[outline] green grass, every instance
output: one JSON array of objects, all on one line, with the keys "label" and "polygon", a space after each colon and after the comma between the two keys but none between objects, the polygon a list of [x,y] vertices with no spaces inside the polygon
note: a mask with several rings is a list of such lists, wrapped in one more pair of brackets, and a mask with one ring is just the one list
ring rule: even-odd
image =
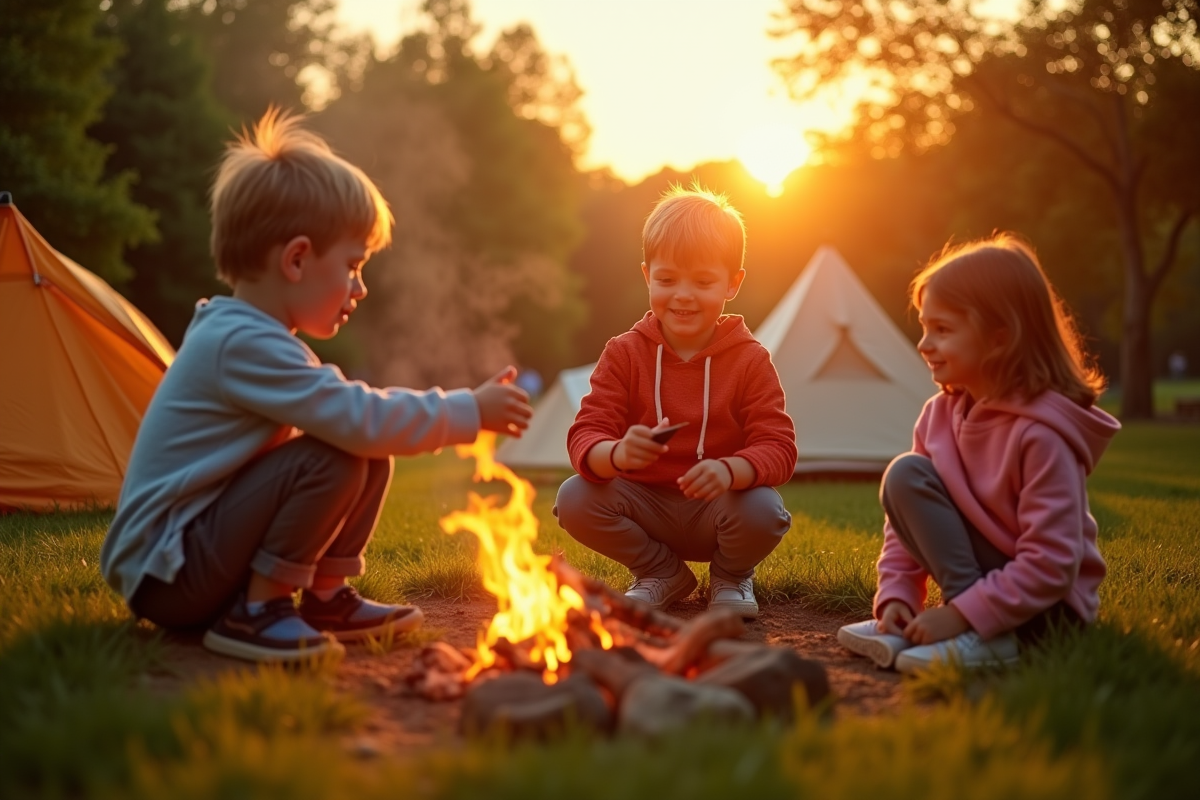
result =
[{"label": "green grass", "polygon": [[[699,727],[660,743],[591,739],[578,733],[550,746],[475,744],[423,753],[419,758],[357,759],[345,747],[366,716],[363,701],[334,691],[325,668],[299,672],[248,669],[166,696],[146,677],[164,670],[162,641],[152,627],[132,623],[123,605],[98,576],[97,559],[108,513],[0,516],[0,797],[393,797],[398,793],[434,797],[820,797],[824,798],[1087,797],[1155,798],[1193,795],[1200,754],[1200,427],[1157,423],[1127,426],[1089,483],[1109,573],[1103,585],[1101,624],[1042,649],[1013,670],[976,677],[945,668],[908,684],[913,699],[939,695],[945,702],[913,705],[892,716],[822,723],[805,715],[789,729],[762,726],[740,732]],[[763,599],[861,615],[868,609],[880,536],[876,487],[868,483],[795,483],[780,490],[794,517],[793,529],[759,572]],[[359,588],[383,600],[479,595],[470,537],[441,533],[437,518],[465,502],[472,466],[446,454],[402,461]],[[582,550],[559,530],[550,512],[555,484],[539,484],[535,510],[542,524],[541,548],[564,550],[574,564],[618,586],[629,578],[624,570]]]},{"label": "green grass", "polygon": [[[1195,398],[1200,397],[1200,380],[1194,379],[1185,379],[1181,380],[1164,380],[1156,381],[1153,389],[1155,414],[1161,417],[1170,417],[1176,413],[1176,400],[1180,398]],[[1121,393],[1119,387],[1115,387],[1105,392],[1099,404],[1107,411],[1116,414],[1120,407]]]}]

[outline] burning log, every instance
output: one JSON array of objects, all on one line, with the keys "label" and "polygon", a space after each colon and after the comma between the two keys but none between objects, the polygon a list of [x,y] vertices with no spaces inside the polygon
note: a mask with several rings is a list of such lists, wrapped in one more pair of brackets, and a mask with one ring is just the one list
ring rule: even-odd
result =
[{"label": "burning log", "polygon": [[[480,636],[476,650],[465,653],[440,642],[421,651],[405,681],[411,691],[437,701],[465,697],[463,731],[473,733],[500,727],[516,736],[545,736],[571,718],[604,730],[612,726],[611,710],[620,713],[619,728],[652,735],[704,715],[740,721],[756,714],[786,715],[796,684],[802,684],[811,702],[829,691],[822,668],[791,653],[738,641],[745,631],[741,616],[730,610],[708,611],[686,622],[626,596],[569,565],[561,556],[542,556],[533,549],[538,523],[532,512],[533,487],[492,459],[493,436],[482,434],[473,446],[457,448],[460,455],[476,458],[476,480],[502,479],[513,489],[508,503],[470,493],[468,510],[451,513],[440,521],[447,534],[467,529],[479,539],[479,566],[485,588],[497,598],[498,610]],[[661,708],[673,711],[669,726]]]},{"label": "burning log", "polygon": [[666,647],[657,647],[642,643],[633,645],[645,659],[666,673],[680,675],[691,665],[698,661],[707,653],[709,646],[719,640],[740,637],[744,632],[744,622],[738,613],[728,609],[719,609],[705,612],[684,624],[671,639]]},{"label": "burning log", "polygon": [[567,563],[559,554],[552,558],[549,567],[560,582],[569,586],[585,598],[596,598],[602,605],[602,609],[608,616],[654,636],[669,637],[683,626],[683,621],[666,613],[656,610],[613,589],[603,582],[585,575]]}]

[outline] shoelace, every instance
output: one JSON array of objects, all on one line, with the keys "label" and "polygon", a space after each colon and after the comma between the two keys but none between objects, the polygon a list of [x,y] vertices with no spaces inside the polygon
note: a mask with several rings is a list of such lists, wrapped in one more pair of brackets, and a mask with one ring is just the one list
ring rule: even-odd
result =
[{"label": "shoelace", "polygon": [[669,584],[669,580],[662,578],[642,578],[635,581],[630,591],[635,590],[644,589],[649,592],[655,603],[665,595]]},{"label": "shoelace", "polygon": [[736,590],[739,594],[741,598],[745,599],[752,590],[752,579],[746,579],[736,584],[728,581],[722,581],[716,588],[717,592],[725,590]]}]

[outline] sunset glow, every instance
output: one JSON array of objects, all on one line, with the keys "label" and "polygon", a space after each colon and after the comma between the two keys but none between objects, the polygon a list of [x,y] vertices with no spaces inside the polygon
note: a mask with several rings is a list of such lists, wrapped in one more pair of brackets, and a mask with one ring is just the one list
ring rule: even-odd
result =
[{"label": "sunset glow", "polygon": [[740,141],[737,150],[737,158],[754,178],[764,184],[770,197],[779,197],[783,192],[783,182],[794,170],[804,165],[813,152],[800,130],[786,125],[775,125],[751,130]]}]

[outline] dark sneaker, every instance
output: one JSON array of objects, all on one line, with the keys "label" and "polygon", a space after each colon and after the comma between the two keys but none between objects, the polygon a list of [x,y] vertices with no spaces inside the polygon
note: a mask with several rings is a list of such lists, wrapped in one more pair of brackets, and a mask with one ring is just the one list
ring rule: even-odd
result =
[{"label": "dark sneaker", "polygon": [[207,631],[203,639],[204,646],[220,654],[257,662],[296,662],[333,653],[343,654],[345,649],[339,642],[306,623],[300,616],[290,596],[268,600],[256,614],[248,612],[244,596],[238,599],[230,610]]},{"label": "dark sneaker", "polygon": [[332,635],[343,642],[412,631],[418,628],[423,622],[423,612],[415,606],[380,604],[363,598],[352,586],[341,587],[329,601],[323,601],[309,591],[303,592],[299,612],[308,624]]}]

